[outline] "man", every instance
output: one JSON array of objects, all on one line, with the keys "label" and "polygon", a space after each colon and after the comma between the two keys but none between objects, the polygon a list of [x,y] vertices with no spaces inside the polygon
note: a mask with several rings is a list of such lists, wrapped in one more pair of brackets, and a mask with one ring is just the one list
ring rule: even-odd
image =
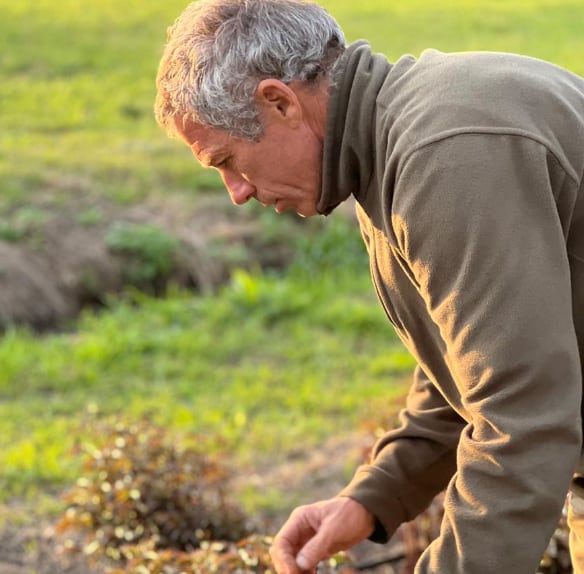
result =
[{"label": "man", "polygon": [[572,480],[572,550],[576,571],[583,574],[584,499],[580,498],[582,361],[584,342],[584,80],[550,64],[526,57],[491,53],[445,54],[431,50],[390,63],[362,41],[346,47],[340,27],[321,7],[298,0],[202,0],[189,5],[171,29],[158,74],[157,120],[169,133],[182,138],[202,164],[218,170],[235,205],[254,199],[281,212],[291,208],[304,216],[327,214],[353,194],[376,288],[391,323],[419,363],[399,428],[386,434],[375,447],[371,463],[360,468],[351,482],[336,498],[297,509],[275,539],[272,556],[278,574],[314,572],[319,561],[366,538],[385,542],[400,524],[417,516],[441,490],[446,489],[442,533],[419,558],[416,574],[533,574],[557,522]]}]

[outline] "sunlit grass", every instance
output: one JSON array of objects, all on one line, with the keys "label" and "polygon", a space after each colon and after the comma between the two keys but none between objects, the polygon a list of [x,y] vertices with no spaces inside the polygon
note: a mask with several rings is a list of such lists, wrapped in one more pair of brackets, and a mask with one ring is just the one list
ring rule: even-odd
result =
[{"label": "sunlit grass", "polygon": [[400,381],[413,365],[377,305],[366,273],[348,259],[348,268],[334,275],[326,265],[322,274],[299,261],[286,278],[237,272],[219,296],[196,296],[180,292],[165,300],[155,300],[136,294],[126,302],[116,302],[106,314],[86,313],[73,333],[54,334],[40,338],[21,330],[8,332],[0,342],[0,475],[4,497],[44,485],[58,485],[74,478],[75,464],[67,454],[88,412],[121,413],[134,419],[147,415],[167,427],[219,436],[238,464],[249,464],[259,459],[284,460],[285,453],[299,445],[311,449],[329,436],[353,433],[370,413],[371,402],[387,404],[404,390]]},{"label": "sunlit grass", "polygon": [[[194,192],[206,186],[220,186],[217,176],[203,174],[185,148],[165,137],[153,120],[154,76],[165,38],[165,31],[185,5],[186,1],[150,2],[131,0],[122,7],[112,0],[66,1],[0,0],[0,97],[1,139],[0,173],[9,193],[1,195],[0,212],[19,202],[30,201],[47,186],[72,177],[85,177],[84,192],[124,203],[138,202],[153,194]],[[472,49],[513,51],[547,59],[584,74],[584,34],[584,3],[578,1],[526,0],[454,0],[438,3],[422,0],[407,2],[371,0],[356,3],[345,0],[324,0],[324,4],[345,28],[348,39],[369,38],[374,48],[394,59],[405,53],[417,54],[429,47],[452,51]]]},{"label": "sunlit grass", "polygon": [[578,0],[452,0],[444,2],[431,2],[427,0],[415,0],[407,2],[376,0],[364,0],[358,3],[334,0],[324,0],[324,4],[343,26],[349,39],[365,38],[371,41],[374,48],[394,59],[405,53],[418,54],[426,48],[433,48],[445,51],[480,50],[510,51],[547,59],[581,74],[584,73],[584,62],[581,56],[584,51],[584,36],[581,31],[584,21],[584,4]]}]

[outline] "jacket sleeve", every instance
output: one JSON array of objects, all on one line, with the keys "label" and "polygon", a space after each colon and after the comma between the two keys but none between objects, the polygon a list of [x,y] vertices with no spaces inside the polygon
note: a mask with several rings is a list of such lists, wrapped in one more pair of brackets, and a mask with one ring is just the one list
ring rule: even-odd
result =
[{"label": "jacket sleeve", "polygon": [[376,542],[386,542],[401,523],[411,520],[429,505],[433,498],[446,487],[456,468],[456,447],[464,422],[446,402],[419,366],[415,368],[413,383],[407,396],[406,407],[399,415],[401,424],[399,428],[385,433],[376,444],[372,453],[372,463],[359,467],[352,481],[340,494],[357,500],[377,518],[378,526],[372,538]]},{"label": "jacket sleeve", "polygon": [[[564,230],[554,197],[573,184],[546,146],[526,137],[511,135],[465,134],[429,144],[414,153],[405,164],[395,191],[392,221],[400,249],[447,349],[445,358],[467,415],[457,450],[457,471],[446,492],[445,513],[440,535],[423,554],[416,568],[416,574],[474,574],[496,572],[533,573],[558,520],[581,446],[581,367],[573,322],[570,274]],[[397,497],[410,490],[404,483],[397,489]],[[419,451],[412,447],[411,458],[419,457]]]}]

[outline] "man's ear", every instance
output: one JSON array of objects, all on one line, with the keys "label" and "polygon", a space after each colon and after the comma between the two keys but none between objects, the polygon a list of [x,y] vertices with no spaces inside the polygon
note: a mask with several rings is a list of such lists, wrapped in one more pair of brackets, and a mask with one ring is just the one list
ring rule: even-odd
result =
[{"label": "man's ear", "polygon": [[296,125],[302,119],[302,108],[299,100],[294,90],[284,83],[279,80],[273,79],[263,79],[258,85],[256,92],[256,101],[265,114],[275,119]]}]

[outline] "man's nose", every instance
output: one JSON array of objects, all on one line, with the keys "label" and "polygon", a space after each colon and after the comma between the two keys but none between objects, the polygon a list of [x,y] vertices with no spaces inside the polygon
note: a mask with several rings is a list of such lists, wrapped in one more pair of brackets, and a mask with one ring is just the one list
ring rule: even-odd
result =
[{"label": "man's nose", "polygon": [[255,194],[255,187],[249,182],[242,178],[226,178],[224,182],[231,198],[232,202],[237,205],[241,205],[247,202]]}]

